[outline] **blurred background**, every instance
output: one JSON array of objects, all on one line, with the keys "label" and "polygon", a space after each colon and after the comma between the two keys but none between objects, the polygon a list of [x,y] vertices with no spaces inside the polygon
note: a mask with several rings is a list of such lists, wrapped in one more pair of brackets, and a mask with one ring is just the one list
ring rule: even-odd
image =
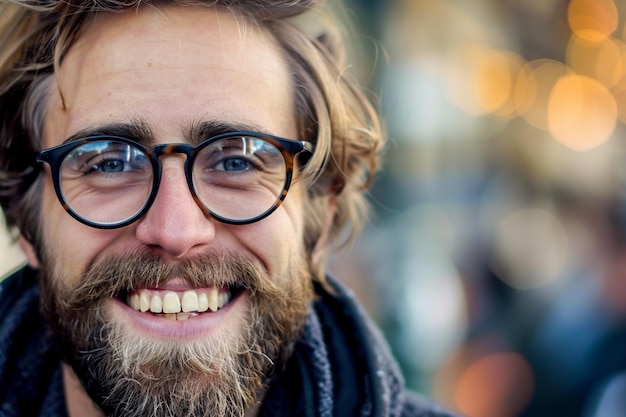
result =
[{"label": "blurred background", "polygon": [[391,140],[385,159],[385,169],[370,195],[375,215],[359,241],[331,264],[334,272],[350,283],[383,328],[402,365],[409,385],[470,417],[626,417],[626,167],[624,161],[626,110],[626,0],[352,0],[347,7],[361,35],[352,40],[361,50],[352,69],[378,98]]},{"label": "blurred background", "polygon": [[[358,242],[331,259],[331,270],[352,287],[383,329],[404,370],[408,385],[471,417],[626,417],[626,171],[623,161],[626,126],[626,0],[347,0],[346,11],[356,25],[351,71],[369,87],[385,119],[390,138],[384,169],[370,195],[374,215]],[[0,239],[0,272],[9,271],[24,261],[20,251],[3,235]]]}]

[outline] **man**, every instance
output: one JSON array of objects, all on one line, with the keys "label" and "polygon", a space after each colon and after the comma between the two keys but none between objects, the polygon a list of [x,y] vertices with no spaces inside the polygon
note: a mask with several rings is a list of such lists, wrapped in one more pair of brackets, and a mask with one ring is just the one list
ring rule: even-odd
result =
[{"label": "man", "polygon": [[378,335],[351,296],[333,280],[324,276],[323,266],[329,246],[348,226],[358,229],[363,205],[362,182],[373,175],[382,141],[375,114],[352,82],[346,78],[335,41],[325,32],[316,39],[297,27],[295,18],[314,6],[312,1],[257,1],[25,0],[2,4],[0,44],[1,202],[9,227],[16,229],[30,265],[5,280],[1,286],[0,389],[3,416],[439,416],[450,415],[404,390],[398,370]]}]

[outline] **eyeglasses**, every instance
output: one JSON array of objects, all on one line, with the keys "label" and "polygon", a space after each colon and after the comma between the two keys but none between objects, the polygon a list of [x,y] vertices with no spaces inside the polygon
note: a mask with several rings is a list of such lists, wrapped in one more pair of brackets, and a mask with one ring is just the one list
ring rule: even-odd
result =
[{"label": "eyeglasses", "polygon": [[267,217],[284,201],[292,180],[295,156],[303,152],[312,154],[313,146],[310,142],[291,140],[264,134],[244,131],[222,134],[206,139],[195,147],[186,143],[164,144],[148,147],[127,138],[114,136],[91,136],[39,151],[36,161],[49,163],[56,194],[64,209],[77,220],[88,226],[104,229],[118,228],[131,224],[147,212],[157,195],[162,173],[161,156],[179,153],[187,155],[184,167],[187,182],[193,198],[205,214],[227,224],[249,224]]}]

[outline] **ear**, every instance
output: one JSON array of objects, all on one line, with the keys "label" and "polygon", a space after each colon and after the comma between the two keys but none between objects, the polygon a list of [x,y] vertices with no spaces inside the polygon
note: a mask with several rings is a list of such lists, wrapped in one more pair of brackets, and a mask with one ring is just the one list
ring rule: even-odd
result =
[{"label": "ear", "polygon": [[25,254],[28,262],[31,267],[35,269],[38,269],[40,265],[39,261],[37,257],[36,252],[31,242],[30,242],[21,234],[19,238],[19,243],[21,248]]}]

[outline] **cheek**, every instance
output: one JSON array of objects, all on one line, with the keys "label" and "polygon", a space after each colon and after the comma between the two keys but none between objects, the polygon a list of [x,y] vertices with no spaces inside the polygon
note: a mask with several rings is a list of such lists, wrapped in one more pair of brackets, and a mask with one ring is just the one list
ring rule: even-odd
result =
[{"label": "cheek", "polygon": [[272,278],[278,280],[289,278],[292,267],[301,263],[304,257],[303,222],[301,204],[288,204],[287,202],[268,217],[252,225],[244,226],[236,231],[239,242],[249,250],[253,256],[261,261]]},{"label": "cheek", "polygon": [[41,205],[42,211],[42,243],[44,250],[48,255],[47,263],[43,268],[54,268],[56,273],[53,275],[63,277],[69,284],[78,281],[87,268],[112,239],[107,236],[107,232],[85,226],[80,223],[67,214],[57,199],[51,184],[48,180],[44,186]]}]

